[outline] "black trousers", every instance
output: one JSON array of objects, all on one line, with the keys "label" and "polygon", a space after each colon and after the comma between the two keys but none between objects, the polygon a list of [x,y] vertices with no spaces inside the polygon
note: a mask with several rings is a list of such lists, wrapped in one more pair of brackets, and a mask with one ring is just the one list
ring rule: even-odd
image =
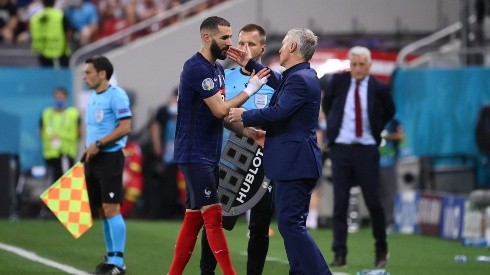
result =
[{"label": "black trousers", "polygon": [[330,151],[330,156],[332,163],[332,171],[334,195],[333,234],[333,243],[332,250],[337,254],[341,254],[346,255],[348,251],[346,244],[347,240],[347,213],[349,202],[350,188],[356,185],[361,187],[362,193],[371,218],[373,235],[375,239],[375,245],[376,251],[383,252],[387,252],[385,214],[380,198],[379,185],[379,152],[377,146],[373,145],[368,146],[364,145],[349,145],[335,144]]},{"label": "black trousers", "polygon": [[48,172],[52,177],[53,183],[57,180],[67,171],[74,165],[74,159],[70,157],[66,156],[62,156],[57,158],[45,159],[46,164],[48,171]]},{"label": "black trousers", "polygon": [[41,55],[38,57],[39,63],[42,67],[54,67],[55,65],[55,61],[57,61],[59,62],[59,66],[65,68],[69,67],[69,56],[64,55],[59,58],[60,59],[55,59],[47,58]]},{"label": "black trousers", "polygon": [[[272,189],[269,189],[255,206],[251,209],[249,227],[250,238],[249,239],[247,252],[248,256],[247,265],[247,274],[249,275],[262,274],[269,245],[269,228],[273,213],[273,200]],[[217,262],[210,248],[207,238],[205,230],[203,229],[201,241],[202,248],[200,264],[201,272],[202,275],[214,275]]]}]

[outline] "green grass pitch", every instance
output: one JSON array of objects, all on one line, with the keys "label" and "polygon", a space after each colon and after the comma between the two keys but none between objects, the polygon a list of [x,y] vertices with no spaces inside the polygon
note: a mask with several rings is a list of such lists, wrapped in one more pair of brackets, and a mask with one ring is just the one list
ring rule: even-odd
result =
[{"label": "green grass pitch", "polygon": [[[74,239],[64,227],[56,220],[0,220],[0,243],[15,246],[35,253],[39,256],[91,273],[105,252],[102,238],[101,223],[97,220],[89,231],[78,239]],[[415,274],[490,274],[490,263],[476,262],[476,255],[490,255],[490,250],[483,247],[463,247],[460,242],[418,235],[405,235],[394,233],[388,236],[390,261],[386,268],[392,275]],[[174,243],[182,221],[157,221],[127,220],[128,235],[125,256],[128,274],[136,275],[155,274],[166,274],[172,260]],[[346,267],[331,269],[336,274],[353,274],[364,269],[372,269],[374,254],[374,244],[370,229],[366,227],[357,233],[349,234],[348,240],[349,252]],[[60,270],[31,261],[10,252],[0,249],[0,274],[65,274]],[[241,218],[233,231],[225,231],[230,249],[233,263],[238,274],[246,274],[247,229],[245,220]],[[271,237],[269,251],[264,273],[277,275],[288,274],[288,264],[281,237],[274,222],[271,226],[275,231],[275,235]],[[329,228],[309,231],[316,241],[328,263],[332,260],[333,254],[330,249],[333,234]],[[199,274],[200,241],[198,241],[193,255],[187,266],[184,274],[194,275]],[[468,263],[455,263],[454,256],[459,254],[468,256]],[[218,267],[217,274],[221,274]]]}]

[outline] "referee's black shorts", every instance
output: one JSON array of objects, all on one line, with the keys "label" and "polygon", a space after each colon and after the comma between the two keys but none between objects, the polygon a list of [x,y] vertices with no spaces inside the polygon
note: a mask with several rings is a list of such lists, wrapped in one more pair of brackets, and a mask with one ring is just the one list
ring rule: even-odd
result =
[{"label": "referee's black shorts", "polygon": [[117,204],[121,203],[123,191],[122,182],[124,163],[124,156],[122,151],[118,151],[114,152],[101,152],[94,157],[90,158],[89,162],[85,162],[84,165],[85,175],[88,193],[91,207],[95,207],[98,208],[102,206],[102,203],[110,203]]}]

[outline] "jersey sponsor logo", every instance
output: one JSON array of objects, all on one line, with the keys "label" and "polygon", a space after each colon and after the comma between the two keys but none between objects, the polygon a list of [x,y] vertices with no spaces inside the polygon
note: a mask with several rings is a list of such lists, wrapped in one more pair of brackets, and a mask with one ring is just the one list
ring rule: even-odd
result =
[{"label": "jersey sponsor logo", "polygon": [[213,79],[209,78],[207,78],[202,81],[202,87],[203,89],[208,91],[213,89],[214,87],[214,83]]},{"label": "jersey sponsor logo", "polygon": [[259,109],[265,108],[266,107],[268,102],[268,98],[267,95],[263,94],[255,94],[254,96],[254,100],[255,106]]},{"label": "jersey sponsor logo", "polygon": [[104,114],[103,110],[99,109],[100,110],[96,110],[95,113],[95,119],[97,123],[99,123],[103,120],[104,116]]}]

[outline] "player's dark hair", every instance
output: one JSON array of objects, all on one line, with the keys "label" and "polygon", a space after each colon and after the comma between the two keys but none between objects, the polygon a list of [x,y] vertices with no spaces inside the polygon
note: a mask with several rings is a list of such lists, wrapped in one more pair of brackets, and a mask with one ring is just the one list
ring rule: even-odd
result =
[{"label": "player's dark hair", "polygon": [[229,27],[232,25],[225,19],[217,16],[207,17],[201,24],[200,29],[201,32],[205,30],[214,31],[212,32],[218,31],[218,26],[222,26]]},{"label": "player's dark hair", "polygon": [[266,31],[260,26],[256,24],[251,23],[244,26],[240,29],[240,32],[250,32],[257,31],[259,34],[261,43],[264,44],[266,43]]},{"label": "player's dark hair", "polygon": [[111,77],[113,73],[113,66],[109,59],[104,56],[96,56],[89,58],[84,62],[87,64],[93,64],[94,67],[97,72],[104,71],[106,71],[106,78],[108,81]]}]

